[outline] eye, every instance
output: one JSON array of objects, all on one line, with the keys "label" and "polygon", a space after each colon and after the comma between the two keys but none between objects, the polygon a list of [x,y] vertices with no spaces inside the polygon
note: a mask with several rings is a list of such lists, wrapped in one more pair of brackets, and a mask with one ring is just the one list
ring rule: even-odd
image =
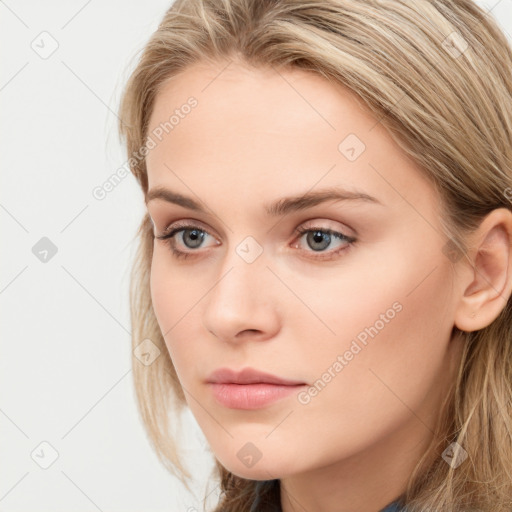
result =
[{"label": "eye", "polygon": [[[356,240],[355,238],[333,230],[323,227],[308,227],[306,228],[302,226],[296,229],[296,232],[300,234],[300,240],[306,235],[305,239],[308,245],[314,252],[322,254],[319,256],[313,256],[313,258],[325,260],[334,259],[338,254],[351,246]],[[329,251],[323,251],[331,245],[333,241],[337,241],[342,242],[340,247],[337,249]],[[298,243],[293,246],[298,248]],[[308,253],[312,251],[304,251]]]},{"label": "eye", "polygon": [[[340,253],[345,250],[355,242],[355,238],[325,227],[306,227],[301,226],[295,230],[301,240],[306,235],[305,239],[312,252],[305,249],[300,249],[303,253],[308,253],[307,257],[320,260],[328,260],[333,259]],[[184,223],[182,224],[174,224],[172,229],[164,235],[155,236],[155,238],[166,241],[175,257],[184,259],[190,256],[196,256],[196,249],[200,248],[202,243],[209,237],[214,237],[209,232],[193,224]],[[342,243],[337,249],[329,251],[324,250],[337,241]],[[177,247],[177,240],[188,250],[182,250]],[[293,248],[299,248],[299,244],[293,244]],[[220,245],[219,241],[215,241],[213,245]]]},{"label": "eye", "polygon": [[[172,252],[177,258],[186,258],[193,254],[176,248],[176,242],[175,238],[178,233],[182,234],[177,237],[186,248],[192,249],[197,249],[206,238],[208,236],[213,236],[205,230],[190,224],[175,224],[173,229],[161,236],[155,236],[155,238],[163,240],[169,245]],[[215,245],[219,245],[217,242]]]}]

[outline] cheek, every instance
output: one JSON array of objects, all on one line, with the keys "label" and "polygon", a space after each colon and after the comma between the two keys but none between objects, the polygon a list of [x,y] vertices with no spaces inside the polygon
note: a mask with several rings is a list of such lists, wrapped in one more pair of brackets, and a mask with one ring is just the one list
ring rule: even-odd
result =
[{"label": "cheek", "polygon": [[192,293],[190,286],[186,286],[181,272],[169,264],[170,256],[166,255],[165,249],[155,246],[151,270],[150,283],[152,303],[156,318],[170,354],[177,371],[183,366],[180,362],[182,355],[179,349],[184,344],[174,343],[170,340],[177,339],[187,319],[187,311],[194,302],[187,296]]},{"label": "cheek", "polygon": [[207,279],[198,279],[197,272],[193,265],[186,267],[173,262],[165,247],[159,247],[155,245],[151,269],[150,284],[152,303],[156,318],[172,361],[179,379],[187,389],[192,388],[197,375],[193,374],[198,366],[198,362],[204,354],[204,341],[205,335],[201,317],[201,300],[208,292],[211,285]]},{"label": "cheek", "polygon": [[[351,341],[356,338],[362,347],[374,347],[371,353],[381,358],[385,352],[398,355],[405,350],[419,355],[433,343],[441,347],[444,342],[437,335],[448,328],[450,333],[453,321],[450,317],[452,276],[446,259],[435,243],[437,239],[427,238],[427,233],[418,230],[417,240],[404,236],[391,237],[370,248],[361,249],[348,260],[347,267],[340,266],[339,272],[331,272],[330,277],[312,276],[305,280],[295,277],[292,282],[303,282],[303,288],[297,291],[307,297],[310,308],[330,330],[324,329],[326,341],[332,340],[328,345],[336,345],[337,349],[348,349]],[[308,315],[312,327],[314,323],[313,315]],[[363,355],[368,351],[362,350],[359,355]]]},{"label": "cheek", "polygon": [[[312,346],[304,343],[304,352],[310,364],[310,381],[316,383],[317,393],[306,407],[311,408],[309,417],[325,418],[326,413],[335,422],[342,422],[347,429],[359,425],[363,418],[372,426],[377,421],[398,421],[413,410],[418,410],[430,391],[437,389],[446,366],[448,343],[452,325],[450,297],[451,283],[448,265],[433,252],[422,256],[410,250],[399,259],[390,257],[387,264],[384,252],[379,265],[367,266],[361,262],[361,267],[374,268],[371,272],[353,272],[344,279],[334,278],[322,287],[324,300],[318,298],[311,302],[312,309],[337,335],[328,334]],[[300,328],[304,342],[312,338],[314,329],[322,326],[311,316]],[[339,414],[339,403],[347,413]]]},{"label": "cheek", "polygon": [[178,320],[186,316],[192,305],[198,301],[198,281],[191,270],[180,266],[173,261],[168,249],[163,245],[155,244],[151,269],[150,283],[152,302],[156,317],[163,332],[167,332],[177,324]]},{"label": "cheek", "polygon": [[151,268],[150,281],[151,295],[153,308],[158,322],[163,334],[164,334],[172,327],[171,320],[173,315],[174,305],[173,301],[176,295],[174,291],[175,285],[172,278],[172,274],[169,268],[165,265],[163,256],[159,254],[162,250],[155,244]]}]

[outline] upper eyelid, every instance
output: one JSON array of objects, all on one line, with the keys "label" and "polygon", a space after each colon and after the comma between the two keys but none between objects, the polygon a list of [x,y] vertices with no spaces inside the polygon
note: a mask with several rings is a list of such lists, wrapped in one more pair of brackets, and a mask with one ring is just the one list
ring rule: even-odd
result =
[{"label": "upper eyelid", "polygon": [[[310,231],[318,230],[335,233],[342,235],[347,241],[352,242],[356,240],[356,236],[349,234],[350,229],[329,227],[320,225],[326,222],[326,220],[320,221],[313,221],[309,220],[302,223],[292,231],[295,236],[294,240],[302,237],[306,233]],[[180,232],[197,228],[201,231],[206,233],[213,238],[218,241],[216,236],[208,229],[203,228],[197,221],[189,222],[185,221],[176,221],[176,223],[172,223],[164,229],[163,234],[155,238],[174,238]],[[171,232],[174,232],[172,237],[168,236]]]},{"label": "upper eyelid", "polygon": [[[303,221],[293,230],[295,234],[298,228],[309,230],[320,229],[326,231],[338,232],[348,237],[348,238],[355,236],[348,233],[356,231],[347,227],[340,228],[321,225],[327,222],[340,222],[327,219],[314,221],[310,220]],[[173,231],[181,229],[182,230],[198,228],[213,237],[217,238],[209,228],[204,228],[201,221],[193,220],[195,221],[181,220],[171,223],[163,229],[161,236],[164,236]]]}]

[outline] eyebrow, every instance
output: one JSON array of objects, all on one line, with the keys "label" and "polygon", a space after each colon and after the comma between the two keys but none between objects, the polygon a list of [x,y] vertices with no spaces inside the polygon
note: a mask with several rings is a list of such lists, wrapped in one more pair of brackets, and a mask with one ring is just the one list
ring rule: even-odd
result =
[{"label": "eyebrow", "polygon": [[[309,191],[301,195],[282,198],[272,203],[263,205],[267,215],[276,217],[285,215],[289,213],[303,210],[328,201],[353,201],[358,200],[375,204],[383,205],[378,199],[363,192],[357,190],[353,191],[346,190],[338,187],[332,187],[316,191]],[[146,204],[155,199],[160,199],[170,203],[176,204],[188,209],[207,214],[206,210],[199,202],[194,199],[162,187],[156,187],[148,191],[145,200]]]}]

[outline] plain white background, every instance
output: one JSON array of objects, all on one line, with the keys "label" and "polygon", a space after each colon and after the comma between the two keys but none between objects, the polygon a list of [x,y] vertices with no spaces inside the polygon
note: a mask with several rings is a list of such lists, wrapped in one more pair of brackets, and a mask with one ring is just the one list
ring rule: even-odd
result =
[{"label": "plain white background", "polygon": [[[182,440],[196,483],[192,493],[185,492],[178,480],[166,471],[152,451],[136,411],[131,368],[128,297],[129,269],[135,248],[134,235],[144,211],[142,193],[131,174],[100,201],[91,192],[106,181],[127,159],[117,137],[117,110],[121,91],[136,57],[172,2],[168,0],[145,2],[84,0],[18,3],[13,0],[0,0],[0,46],[2,50],[0,73],[2,184],[0,191],[0,220],[3,232],[0,289],[2,337],[0,415],[0,511],[149,512],[202,510],[202,498],[210,491],[210,503],[214,503],[219,490],[206,482],[213,465],[204,437],[191,414],[185,414]],[[512,0],[478,1],[491,12],[512,41]]]}]

